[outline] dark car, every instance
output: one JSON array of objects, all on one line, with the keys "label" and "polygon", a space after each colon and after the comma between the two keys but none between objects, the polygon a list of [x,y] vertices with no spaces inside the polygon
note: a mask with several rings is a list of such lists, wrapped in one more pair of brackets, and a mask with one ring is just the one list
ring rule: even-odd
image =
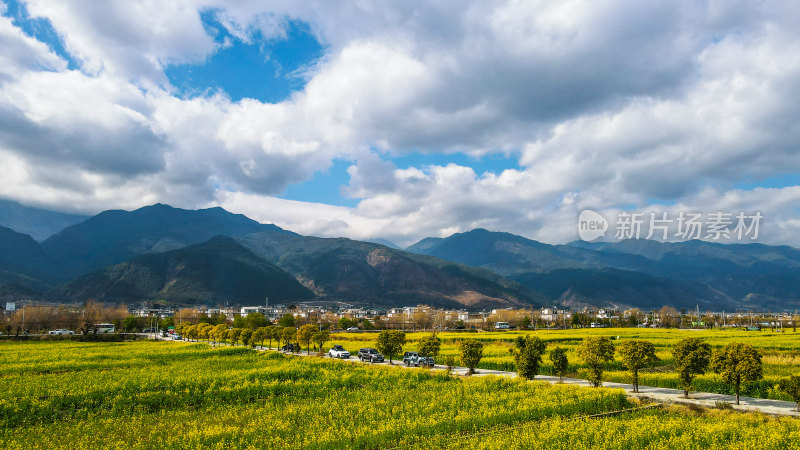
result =
[{"label": "dark car", "polygon": [[375,348],[361,348],[358,353],[358,357],[362,362],[367,361],[372,363],[377,362],[384,362],[384,356],[378,352]]},{"label": "dark car", "polygon": [[416,352],[405,352],[403,357],[403,361],[407,366],[430,367],[434,367],[434,359],[431,357],[421,356]]},{"label": "dark car", "polygon": [[283,346],[281,349],[284,352],[296,352],[300,350],[299,346],[295,344],[291,343]]}]

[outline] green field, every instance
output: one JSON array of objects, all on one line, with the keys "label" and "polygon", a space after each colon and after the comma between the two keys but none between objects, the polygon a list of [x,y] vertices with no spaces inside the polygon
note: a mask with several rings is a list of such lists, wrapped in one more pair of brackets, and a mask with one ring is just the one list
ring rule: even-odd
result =
[{"label": "green field", "polygon": [[800,423],[790,419],[770,419],[757,415],[708,410],[697,417],[687,410],[649,411],[584,421],[582,416],[634,407],[621,390],[586,388],[492,377],[452,378],[437,372],[355,364],[336,360],[285,356],[272,352],[255,352],[248,349],[173,342],[86,343],[62,342],[0,342],[0,448],[297,448],[478,447],[620,448],[647,447],[658,448],[688,442],[699,436],[706,443],[735,442],[739,445],[768,443],[768,448],[789,448],[800,432]]},{"label": "green field", "polygon": [[[455,332],[437,333],[443,343],[441,353],[436,363],[443,363],[447,355],[458,355],[458,341],[462,339],[477,339],[484,343],[484,355],[479,368],[515,371],[514,361],[509,353],[517,336],[524,334],[534,334],[547,342],[548,350],[560,346],[568,349],[571,377],[584,378],[585,367],[575,351],[584,336],[595,335],[609,336],[616,344],[626,339],[641,339],[650,341],[655,344],[660,362],[640,375],[642,385],[672,388],[679,388],[678,378],[673,370],[674,360],[671,353],[672,345],[686,337],[698,337],[706,339],[714,349],[722,347],[731,342],[744,342],[754,346],[763,354],[764,380],[744,386],[742,394],[753,397],[792,400],[774,388],[780,378],[795,374],[800,375],[800,333],[760,331],[746,331],[739,329],[711,330],[696,330],[619,328],[615,329],[593,329],[534,331],[479,332],[475,333]],[[333,335],[331,344],[341,344],[352,353],[365,346],[375,346],[376,333],[338,333]],[[698,377],[694,384],[698,391],[733,394],[732,388],[722,382],[717,375],[710,373]],[[629,382],[629,377],[618,358],[610,364],[604,378],[606,381]],[[404,351],[415,350],[417,341],[430,333],[409,333]],[[543,360],[542,374],[552,374],[552,366],[546,354]]]}]

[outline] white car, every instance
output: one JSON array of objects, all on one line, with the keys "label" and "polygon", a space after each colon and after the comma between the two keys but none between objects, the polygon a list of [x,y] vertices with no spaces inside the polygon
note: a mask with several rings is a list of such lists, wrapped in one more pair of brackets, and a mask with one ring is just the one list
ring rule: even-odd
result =
[{"label": "white car", "polygon": [[328,355],[333,358],[349,359],[351,353],[338,344],[329,350]]},{"label": "white car", "polygon": [[62,329],[55,329],[57,330],[52,330],[47,333],[50,335],[74,335],[74,332],[70,330]]},{"label": "white car", "polygon": [[349,327],[345,330],[348,332],[359,331],[359,328],[357,327]]}]

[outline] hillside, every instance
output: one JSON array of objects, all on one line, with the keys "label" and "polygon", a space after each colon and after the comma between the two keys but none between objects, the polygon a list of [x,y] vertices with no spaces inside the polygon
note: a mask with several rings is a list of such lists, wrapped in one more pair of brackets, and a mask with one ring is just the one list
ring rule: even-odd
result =
[{"label": "hillside", "polygon": [[288,302],[299,301],[313,297],[313,293],[304,287],[288,273],[248,251],[231,238],[219,236],[201,244],[161,253],[141,255],[128,262],[115,265],[90,273],[49,292],[47,296],[53,300],[82,302],[90,298],[102,301],[134,303],[156,300],[186,305],[197,304],[215,304],[227,302],[234,304],[261,304],[267,296],[274,302]]},{"label": "hillside", "polygon": [[566,305],[592,304],[597,305],[627,305],[645,309],[658,309],[665,305],[674,307],[691,309],[697,306],[704,311],[722,308],[735,309],[738,304],[726,295],[700,283],[656,277],[638,272],[613,269],[557,269],[547,273],[525,273],[514,278],[526,286],[534,286],[556,303]]},{"label": "hillside", "polygon": [[239,238],[239,242],[257,254],[293,274],[318,295],[333,300],[394,306],[414,304],[426,304],[450,307],[468,307],[472,308],[532,305],[540,304],[543,296],[494,273],[434,258],[411,254],[381,245],[341,238],[331,239],[282,234],[274,232],[263,232]]}]

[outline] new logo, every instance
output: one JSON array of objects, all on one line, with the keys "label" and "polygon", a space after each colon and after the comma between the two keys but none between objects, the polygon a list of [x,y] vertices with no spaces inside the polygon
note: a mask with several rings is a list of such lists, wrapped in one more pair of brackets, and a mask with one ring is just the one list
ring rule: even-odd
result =
[{"label": "new logo", "polygon": [[578,233],[581,240],[588,241],[592,241],[600,237],[603,237],[608,229],[608,221],[600,214],[591,210],[584,210],[579,214],[578,225]]}]

